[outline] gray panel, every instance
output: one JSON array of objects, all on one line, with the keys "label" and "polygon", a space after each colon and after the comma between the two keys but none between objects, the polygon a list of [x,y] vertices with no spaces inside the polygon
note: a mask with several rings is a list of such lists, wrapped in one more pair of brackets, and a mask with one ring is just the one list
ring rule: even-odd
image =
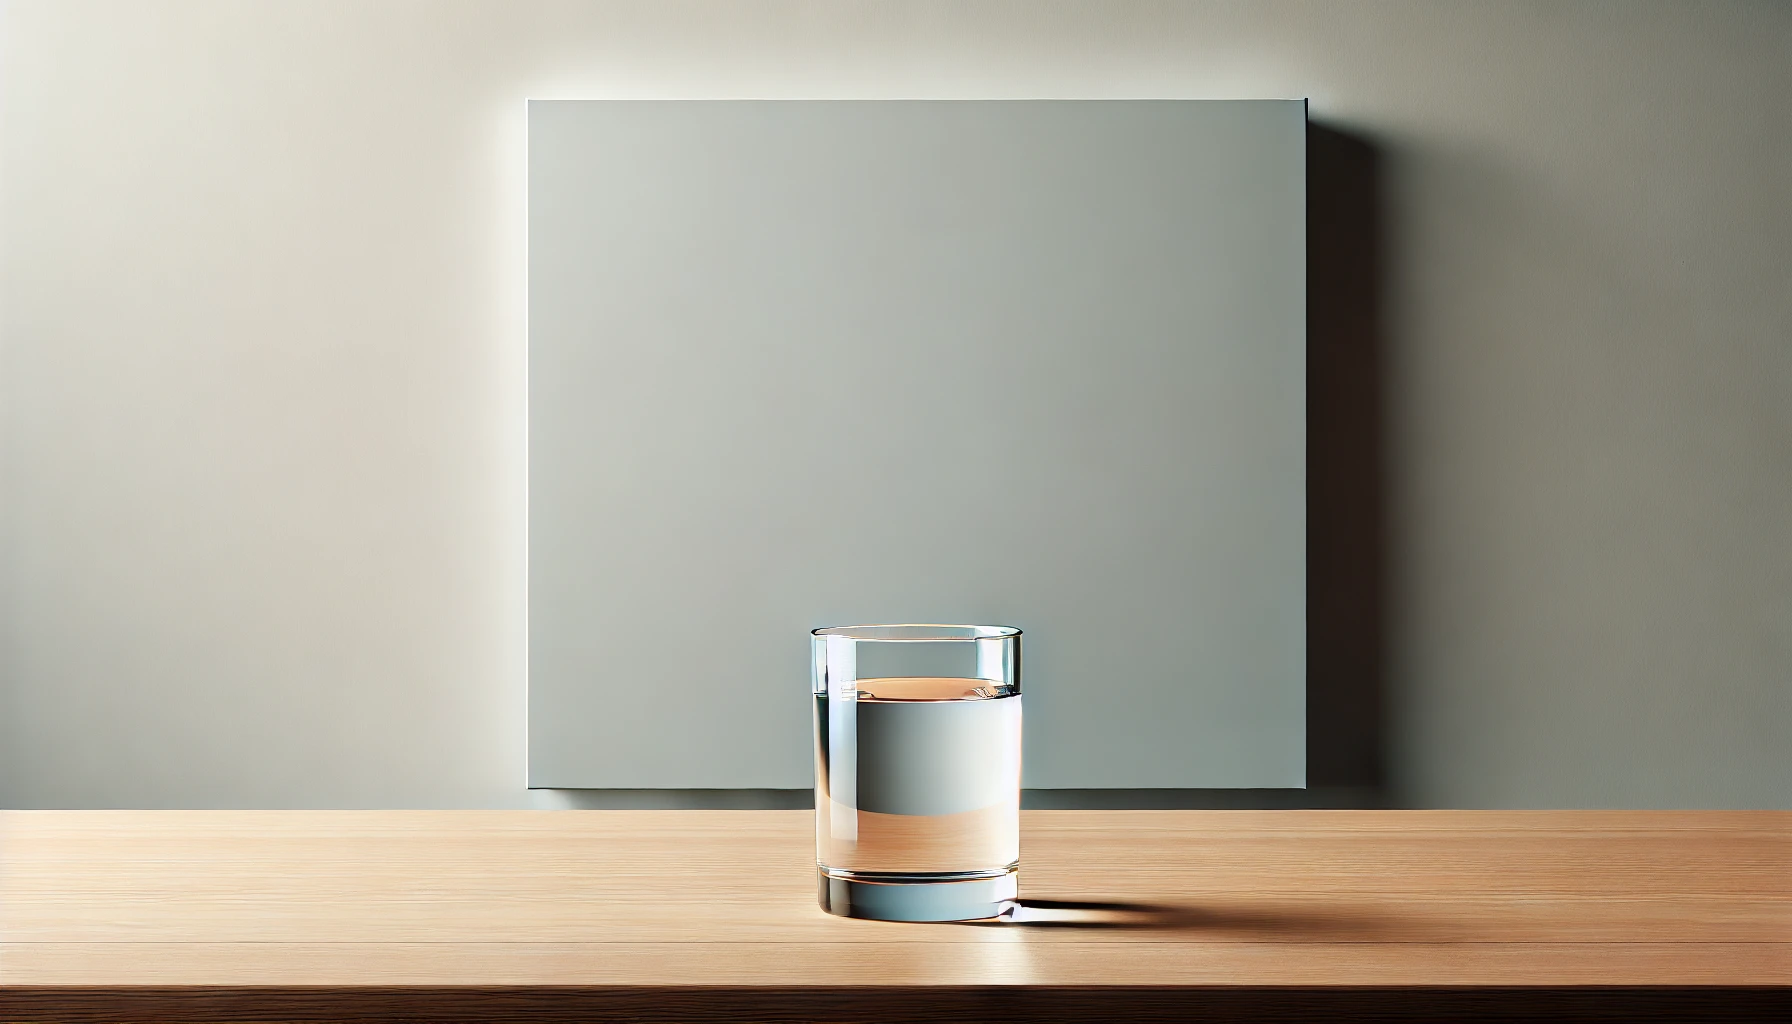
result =
[{"label": "gray panel", "polygon": [[1304,106],[1302,102],[545,102],[530,103],[530,785],[542,788],[791,788],[810,784],[808,628],[869,621],[1003,623],[1026,629],[1026,784],[1035,787],[1298,787],[1304,779]]}]

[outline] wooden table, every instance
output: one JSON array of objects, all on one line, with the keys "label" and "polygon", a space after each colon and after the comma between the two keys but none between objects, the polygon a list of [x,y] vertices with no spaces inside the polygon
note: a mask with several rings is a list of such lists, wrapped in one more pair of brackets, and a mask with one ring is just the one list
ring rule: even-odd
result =
[{"label": "wooden table", "polygon": [[1497,1017],[1511,1015],[1792,1019],[1792,813],[1209,811],[1025,812],[1022,922],[922,926],[829,918],[815,907],[810,811],[297,812],[42,812],[0,812],[0,1021],[176,1020],[1120,1020]]}]

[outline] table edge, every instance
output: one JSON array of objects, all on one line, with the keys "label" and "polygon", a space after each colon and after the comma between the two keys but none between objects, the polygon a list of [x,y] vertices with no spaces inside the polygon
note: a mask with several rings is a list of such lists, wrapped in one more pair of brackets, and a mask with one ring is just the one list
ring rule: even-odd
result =
[{"label": "table edge", "polygon": [[1792,985],[1754,985],[1290,985],[1032,985],[572,986],[464,985],[395,986],[65,985],[0,986],[0,1019],[12,1024],[102,1024],[159,1019],[205,1024],[354,1018],[361,1021],[534,1022],[617,1019],[648,1022],[698,1021],[853,1021],[866,1022],[1022,1020],[1046,1022],[1130,1019],[1192,1021],[1362,1019],[1414,1020],[1579,1019],[1679,1020],[1694,1012],[1703,1020],[1768,1021],[1792,1020]]}]

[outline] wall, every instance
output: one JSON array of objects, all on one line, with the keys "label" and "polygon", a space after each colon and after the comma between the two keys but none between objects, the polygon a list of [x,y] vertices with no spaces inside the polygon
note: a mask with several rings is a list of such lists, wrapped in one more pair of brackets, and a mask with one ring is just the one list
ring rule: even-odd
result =
[{"label": "wall", "polygon": [[1773,4],[1126,3],[12,3],[4,7],[0,162],[0,806],[522,806],[524,761],[524,96],[1311,97],[1313,115],[1372,155],[1379,197],[1376,344],[1379,546],[1361,598],[1378,606],[1369,774],[1378,799],[1422,806],[1792,806],[1792,287],[1792,8]]}]

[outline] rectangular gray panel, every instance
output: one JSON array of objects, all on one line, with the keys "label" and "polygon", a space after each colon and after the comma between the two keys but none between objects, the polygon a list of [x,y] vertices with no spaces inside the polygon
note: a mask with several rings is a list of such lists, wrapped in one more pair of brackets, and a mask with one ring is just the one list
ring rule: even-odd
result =
[{"label": "rectangular gray panel", "polygon": [[1304,783],[1305,106],[1302,101],[533,102],[529,106],[530,414],[530,785],[572,788],[792,788],[811,784],[807,629],[863,622],[991,622],[1025,629],[1025,784],[1038,788],[1293,787]]}]

